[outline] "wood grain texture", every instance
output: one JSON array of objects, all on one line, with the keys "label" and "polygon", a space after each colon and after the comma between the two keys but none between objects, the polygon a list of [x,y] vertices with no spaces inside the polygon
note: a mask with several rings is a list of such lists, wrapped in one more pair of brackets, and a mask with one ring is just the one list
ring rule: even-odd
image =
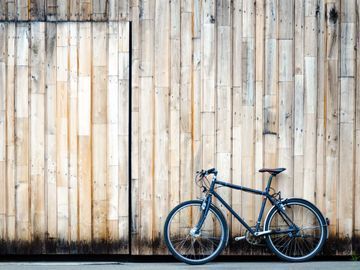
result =
[{"label": "wood grain texture", "polygon": [[87,21],[95,21],[99,22],[114,21],[128,21],[130,18],[130,0],[4,0],[0,2],[0,20],[23,21]]},{"label": "wood grain texture", "polygon": [[[354,198],[355,146],[355,98],[356,80],[355,76],[356,64],[356,42],[358,38],[358,34],[356,34],[356,1],[341,1],[341,14],[344,18],[340,24],[340,88],[340,96],[339,119],[340,123],[339,160],[339,178],[341,182],[338,189],[339,194],[347,194],[346,197],[339,195],[339,209],[338,213],[339,223],[339,238],[345,237],[351,239],[353,234],[354,216],[354,204],[349,204],[348,201],[354,202]],[[349,243],[349,250],[351,250],[351,244]]]},{"label": "wood grain texture", "polygon": [[6,179],[6,137],[7,133],[6,126],[7,128],[6,113],[6,107],[7,95],[5,90],[6,88],[6,44],[5,40],[6,34],[6,28],[5,24],[1,23],[0,26],[0,41],[1,39],[0,48],[0,85],[1,89],[3,89],[0,93],[0,135],[2,139],[0,143],[0,186],[3,191],[4,197],[3,195],[0,201],[0,237],[5,239],[6,233],[6,196],[7,192]]},{"label": "wood grain texture", "polygon": [[[117,253],[128,253],[128,183],[129,77],[129,22],[114,22],[116,32],[113,36],[108,35],[108,23],[67,23],[26,22],[22,23],[0,23],[0,88],[0,172],[1,176],[0,187],[5,192],[0,201],[0,239],[18,243],[15,250],[10,246],[4,249],[4,253],[59,253],[108,252],[108,246]],[[112,125],[112,136],[122,144],[113,146],[107,143],[108,126]],[[116,69],[112,70],[108,64],[109,41],[111,41],[111,51],[115,56]],[[109,237],[108,220],[117,222],[111,224],[116,233],[114,237]],[[115,77],[115,88],[108,84],[108,69],[110,78]],[[116,172],[108,183],[108,170],[114,172],[114,167]],[[115,195],[108,193],[108,184],[116,190]],[[107,211],[110,201],[115,211],[115,219],[112,211]],[[117,98],[108,99],[108,89]],[[115,113],[107,109],[115,104]],[[25,252],[22,245],[29,245]]]},{"label": "wood grain texture", "polygon": [[[155,91],[154,104],[156,108],[154,117],[155,121],[154,134],[155,138],[154,153],[155,158],[154,165],[154,214],[157,218],[154,220],[153,237],[156,239],[163,239],[163,225],[169,211],[168,204],[169,187],[168,183],[169,175],[169,116],[170,109],[169,104],[169,94],[170,78],[169,74],[170,66],[169,58],[170,52],[170,39],[165,37],[170,37],[170,3],[166,1],[157,1],[155,8],[155,25],[157,25],[158,31],[156,31],[154,41],[155,45],[155,55],[159,56],[155,58],[154,65],[154,83]],[[163,245],[155,250],[160,253],[166,252],[166,247]]]},{"label": "wood grain texture", "polygon": [[28,65],[29,57],[29,28],[27,24],[23,23],[17,26],[16,33],[17,42],[16,45],[16,56],[15,99],[15,128],[16,140],[15,161],[16,167],[15,171],[16,175],[16,205],[22,205],[16,209],[16,236],[21,239],[28,240],[30,239],[30,228],[29,224],[30,220],[29,205],[29,151],[29,69]]},{"label": "wood grain texture", "polygon": [[[168,254],[162,243],[164,221],[168,212],[181,201],[198,198],[202,195],[193,180],[195,170],[218,167],[221,180],[262,189],[268,176],[257,171],[263,167],[287,167],[286,171],[277,177],[272,186],[286,197],[302,197],[314,202],[330,220],[330,246],[326,254],[350,254],[358,251],[357,240],[360,235],[359,194],[360,89],[359,74],[359,0],[261,0],[251,1],[209,0],[175,1],[99,0],[5,0],[0,3],[0,187],[5,195],[0,200],[0,239],[30,244],[30,253],[128,253],[131,240],[131,254]],[[219,192],[251,225],[255,225],[261,198],[223,188]],[[231,237],[242,235],[245,229],[224,211],[231,230]],[[239,254],[232,246],[225,253]],[[243,250],[244,254],[256,254],[251,250]],[[8,251],[22,253],[19,248]],[[130,20],[133,32],[128,32]],[[129,63],[129,51],[133,59]],[[190,215],[184,221],[192,220]]]},{"label": "wood grain texture", "polygon": [[16,234],[15,219],[16,210],[15,185],[16,178],[15,173],[15,125],[15,90],[14,92],[15,86],[15,46],[16,28],[14,24],[9,24],[5,32],[8,38],[6,47],[7,51],[6,64],[6,88],[3,88],[4,93],[6,93],[6,132],[7,130],[6,139],[7,150],[6,153],[6,192],[7,196],[6,203],[6,223],[7,237],[10,239],[14,239]]},{"label": "wood grain texture", "polygon": [[[197,169],[218,167],[222,179],[238,184],[243,184],[261,189],[267,176],[256,172],[262,167],[287,167],[286,171],[274,181],[273,187],[283,191],[282,195],[286,197],[296,196],[306,198],[315,203],[334,223],[330,225],[332,239],[350,239],[357,228],[355,202],[359,196],[351,195],[352,206],[344,212],[346,194],[350,192],[350,187],[357,187],[358,175],[356,161],[357,141],[355,89],[359,86],[355,72],[358,61],[354,33],[354,1],[343,3],[336,1],[265,0],[252,2],[246,1],[213,1],[171,2],[169,13],[170,36],[164,35],[163,39],[169,39],[171,51],[169,56],[165,48],[160,55],[156,37],[154,47],[150,36],[157,36],[156,29],[164,26],[149,27],[146,23],[154,18],[151,12],[154,8],[152,3],[135,3],[132,10],[140,13],[140,30],[134,30],[134,53],[140,52],[140,69],[133,74],[134,83],[147,79],[148,84],[153,84],[153,78],[158,81],[159,72],[156,67],[166,54],[170,65],[170,74],[166,73],[161,80],[170,80],[170,116],[162,127],[169,130],[170,136],[157,137],[157,110],[166,111],[157,101],[158,89],[154,86],[143,93],[136,94],[136,101],[154,98],[150,91],[155,91],[154,107],[133,105],[135,116],[147,113],[149,121],[155,118],[155,131],[150,128],[150,122],[145,124],[154,135],[137,133],[145,127],[136,120],[134,135],[139,145],[154,144],[153,148],[143,153],[135,149],[132,157],[137,167],[131,171],[139,177],[132,183],[150,183],[149,177],[154,177],[151,184],[161,180],[159,174],[143,176],[141,162],[146,156],[156,169],[160,151],[157,146],[162,144],[170,152],[169,195],[168,208],[181,201],[199,196],[199,192],[188,180]],[[234,191],[230,193],[221,189],[221,194],[230,201],[235,210],[240,212],[253,224],[261,201]],[[143,192],[138,191],[136,207],[132,220],[135,228],[143,226],[141,205]],[[153,219],[146,226],[159,224],[156,206],[151,214],[146,213],[144,217]],[[230,221],[233,236],[241,235],[242,228],[234,219]],[[155,184],[151,194],[146,194],[146,199],[160,193]],[[153,246],[144,253],[160,253]],[[142,243],[156,243],[157,239],[147,238]],[[134,242],[133,250],[142,253],[136,245],[140,242]],[[339,217],[347,221],[339,227]],[[160,234],[154,226],[152,236]],[[189,57],[192,53],[192,69],[187,69],[191,64]],[[349,184],[339,189],[343,181]],[[192,41],[188,31],[192,27]],[[186,171],[192,165],[192,171]],[[134,24],[138,23],[135,15]],[[168,145],[162,140],[169,140]],[[339,167],[344,162],[344,168]]]},{"label": "wood grain texture", "polygon": [[57,40],[56,31],[56,24],[50,24],[46,26],[46,45],[45,43],[46,51],[46,58],[45,56],[46,70],[45,72],[46,76],[45,80],[46,86],[46,94],[45,109],[46,113],[45,134],[46,139],[45,150],[45,155],[46,159],[45,166],[45,197],[46,213],[47,237],[56,237],[57,231],[56,227],[57,219],[57,207],[56,171],[56,135],[57,131],[56,126],[56,63],[57,56],[56,49]]},{"label": "wood grain texture", "polygon": [[31,83],[30,100],[30,146],[30,153],[31,167],[30,172],[31,196],[31,208],[30,212],[31,216],[31,226],[32,230],[31,234],[33,238],[36,237],[44,239],[45,223],[45,176],[44,172],[45,164],[45,83],[45,54],[43,53],[45,50],[45,23],[40,22],[33,25],[31,33],[31,38],[32,42],[30,54]]},{"label": "wood grain texture", "polygon": [[56,54],[56,116],[55,118],[57,130],[56,137],[56,178],[57,200],[57,235],[60,239],[69,240],[69,220],[68,187],[68,162],[69,158],[68,147],[68,84],[69,72],[68,67],[69,33],[69,24],[57,24],[57,30],[56,39],[57,37]]}]

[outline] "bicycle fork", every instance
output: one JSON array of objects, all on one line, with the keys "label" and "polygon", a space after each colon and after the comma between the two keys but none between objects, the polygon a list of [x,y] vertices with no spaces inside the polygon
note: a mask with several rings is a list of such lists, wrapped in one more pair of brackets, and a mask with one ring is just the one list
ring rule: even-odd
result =
[{"label": "bicycle fork", "polygon": [[198,222],[195,226],[195,227],[191,229],[190,234],[191,235],[194,237],[198,237],[200,234],[200,230],[208,214],[211,204],[211,194],[208,194],[204,199],[202,204],[201,207],[202,213],[201,211],[201,216]]}]

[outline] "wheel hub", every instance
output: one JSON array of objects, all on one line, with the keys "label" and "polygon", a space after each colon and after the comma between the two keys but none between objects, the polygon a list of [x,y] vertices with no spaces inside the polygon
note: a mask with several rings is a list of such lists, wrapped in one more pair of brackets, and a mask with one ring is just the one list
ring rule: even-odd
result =
[{"label": "wheel hub", "polygon": [[197,228],[195,227],[190,230],[190,234],[191,236],[196,238],[200,236],[201,234],[201,233],[199,230],[197,234]]},{"label": "wheel hub", "polygon": [[293,238],[294,237],[301,237],[300,231],[298,227],[293,225],[291,225],[290,227],[289,225],[289,230],[293,230],[292,231],[288,233],[289,237]]}]

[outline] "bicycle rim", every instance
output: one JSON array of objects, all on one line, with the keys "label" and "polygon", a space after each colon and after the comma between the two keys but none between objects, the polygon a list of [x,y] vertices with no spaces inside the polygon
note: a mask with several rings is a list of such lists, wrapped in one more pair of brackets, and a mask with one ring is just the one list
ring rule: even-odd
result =
[{"label": "bicycle rim", "polygon": [[192,203],[183,206],[176,211],[171,217],[168,224],[167,235],[170,247],[174,253],[182,259],[188,262],[195,262],[197,263],[210,260],[220,252],[223,246],[223,242],[225,241],[225,229],[218,214],[210,208],[208,214],[200,231],[199,234],[194,236],[191,232],[197,224],[203,211],[200,203]]},{"label": "bicycle rim", "polygon": [[[317,253],[321,245],[324,235],[324,230],[321,223],[321,219],[317,213],[308,205],[298,202],[291,202],[285,205],[285,211],[289,217],[298,228],[299,229],[292,232],[280,234],[272,234],[268,236],[269,243],[275,251],[285,258],[291,260],[305,260],[311,257]],[[292,230],[294,228],[283,216],[279,211],[275,211],[269,219],[268,229],[275,231]]]}]

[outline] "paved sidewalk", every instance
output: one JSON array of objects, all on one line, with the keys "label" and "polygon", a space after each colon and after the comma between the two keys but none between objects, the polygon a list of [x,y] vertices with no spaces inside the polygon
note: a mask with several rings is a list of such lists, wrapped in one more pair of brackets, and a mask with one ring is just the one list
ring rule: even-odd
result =
[{"label": "paved sidewalk", "polygon": [[189,269],[194,270],[218,269],[249,270],[320,270],[360,270],[360,262],[344,261],[330,261],[328,262],[317,262],[299,263],[267,262],[215,262],[199,266],[192,266],[181,263],[140,263],[106,262],[44,262],[34,262],[4,263],[0,263],[0,270],[18,270],[22,269],[29,270],[86,270],[131,270],[135,269],[144,270],[185,270]]}]

